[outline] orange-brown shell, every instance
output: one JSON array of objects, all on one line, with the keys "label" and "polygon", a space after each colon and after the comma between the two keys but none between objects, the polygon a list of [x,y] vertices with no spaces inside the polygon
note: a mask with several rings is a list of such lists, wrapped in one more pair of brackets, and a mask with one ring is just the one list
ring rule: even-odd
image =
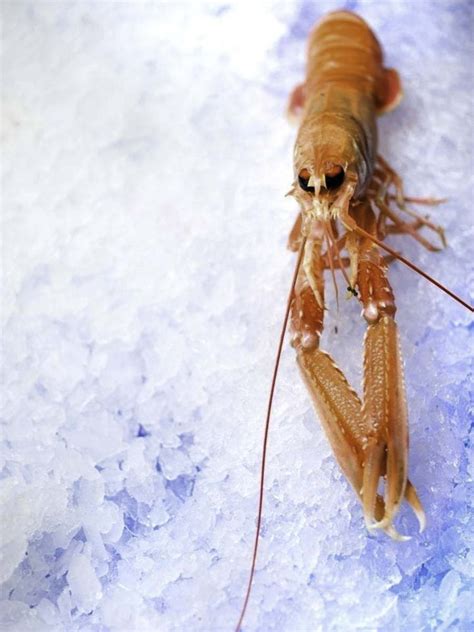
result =
[{"label": "orange-brown shell", "polygon": [[340,11],[329,14],[317,24],[309,39],[307,70],[304,89],[304,106],[301,123],[295,147],[295,176],[305,169],[318,178],[338,165],[357,179],[356,198],[364,193],[373,173],[377,146],[376,114],[397,104],[401,92],[397,72],[384,68],[382,50],[375,36],[363,19],[347,11]]},{"label": "orange-brown shell", "polygon": [[306,84],[308,92],[315,92],[329,83],[338,83],[346,89],[354,89],[376,100],[377,86],[383,74],[383,55],[381,47],[375,36],[363,19],[356,15],[347,11],[340,11],[329,14],[319,21],[310,35],[308,46],[308,58],[306,78]]}]

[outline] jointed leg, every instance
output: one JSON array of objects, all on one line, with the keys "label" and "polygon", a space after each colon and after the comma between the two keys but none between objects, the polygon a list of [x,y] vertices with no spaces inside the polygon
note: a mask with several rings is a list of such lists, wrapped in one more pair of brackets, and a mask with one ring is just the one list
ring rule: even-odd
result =
[{"label": "jointed leg", "polygon": [[[403,383],[396,330],[392,315],[395,311],[392,294],[386,278],[380,255],[362,240],[353,239],[352,250],[358,250],[358,282],[363,298],[366,318],[371,322],[366,340],[365,369],[365,402],[364,406],[330,356],[319,349],[324,313],[324,261],[321,255],[322,237],[318,238],[318,231],[314,229],[305,267],[301,267],[296,284],[291,316],[292,343],[296,350],[298,365],[339,465],[361,500],[368,525],[382,528],[387,534],[396,539],[405,539],[396,532],[392,522],[403,496],[416,512],[422,529],[424,522],[424,514],[414,488],[406,478],[407,465],[406,416]],[[364,230],[375,230],[375,216],[365,213],[362,205],[360,211],[365,219],[357,218]],[[385,500],[376,492],[380,477],[387,475]],[[355,220],[345,215],[346,225]],[[308,273],[312,276],[311,284]]]},{"label": "jointed leg", "polygon": [[[384,220],[379,223],[378,232],[385,232],[386,234],[398,232],[399,233],[408,234],[422,245],[428,250],[434,252],[439,251],[442,249],[434,245],[417,232],[418,230],[428,224],[427,222],[419,218],[412,222],[403,222],[396,213],[386,204],[383,201],[376,199],[375,203],[380,211],[379,219]],[[446,244],[444,231],[441,227],[437,227],[429,223],[431,227],[439,236],[444,246]],[[390,219],[394,225],[386,225],[386,218]]]},{"label": "jointed leg", "polygon": [[[298,364],[338,463],[359,496],[363,481],[362,450],[364,435],[363,420],[360,400],[330,356],[319,349],[319,341],[323,326],[324,308],[314,294],[303,266],[298,275],[291,315],[292,343],[296,350]],[[313,240],[311,265],[313,276],[317,283],[319,299],[324,300],[323,260],[321,256],[322,240]],[[379,502],[378,517],[383,518],[383,502]]]},{"label": "jointed leg", "polygon": [[307,239],[303,264],[300,268],[295,287],[295,294],[291,314],[291,327],[293,334],[292,345],[296,348],[315,348],[319,346],[319,339],[323,329],[324,311],[324,295],[323,262],[321,257],[322,237],[315,239],[311,237]]},{"label": "jointed leg", "polygon": [[[370,195],[379,207],[382,213],[390,214],[390,218],[397,224],[405,225],[408,233],[430,250],[435,249],[429,243],[415,232],[419,228],[424,226],[438,234],[444,247],[446,246],[446,241],[444,231],[442,227],[433,223],[426,217],[421,215],[406,205],[406,202],[411,203],[430,205],[437,205],[443,202],[443,200],[432,198],[427,198],[409,197],[404,194],[402,181],[400,177],[392,167],[380,156],[377,156],[378,164],[375,171],[375,175],[373,183],[370,188]],[[399,209],[416,220],[417,224],[416,229],[412,230],[414,228],[413,224],[403,222],[394,211],[390,209],[390,203],[394,199]],[[387,193],[392,184],[395,189],[395,195]]]},{"label": "jointed leg", "polygon": [[[396,311],[393,294],[386,273],[386,269],[377,247],[368,239],[360,239],[358,285],[363,308],[363,315],[368,324],[365,340],[364,371],[364,401],[362,412],[367,430],[367,441],[364,452],[363,501],[364,511],[369,528],[385,528],[390,527],[404,497],[409,501],[419,520],[420,528],[424,528],[424,514],[413,486],[407,484],[408,436],[407,427],[407,412],[402,363],[397,328],[394,317]],[[381,476],[385,478],[385,510],[383,520],[378,520],[376,516],[377,490]]]}]

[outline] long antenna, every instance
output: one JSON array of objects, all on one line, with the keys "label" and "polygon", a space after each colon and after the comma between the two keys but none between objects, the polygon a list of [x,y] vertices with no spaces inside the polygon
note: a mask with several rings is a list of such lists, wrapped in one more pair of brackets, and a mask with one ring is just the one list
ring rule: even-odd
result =
[{"label": "long antenna", "polygon": [[264,486],[268,440],[272,406],[277,376],[285,334],[286,330],[296,282],[306,242],[306,237],[303,237],[287,301],[285,315],[280,335],[279,343],[275,362],[270,392],[268,403],[263,442],[260,479],[259,497],[257,521],[251,568],[244,602],[236,628],[234,632],[239,632],[245,615],[251,592],[252,584],[255,571],[259,540],[260,531],[263,509]]},{"label": "long antenna", "polygon": [[350,229],[371,240],[394,257],[402,262],[407,266],[418,273],[459,303],[473,313],[474,308],[454,293],[414,264],[381,241],[363,229],[358,226],[352,226],[351,224]]}]

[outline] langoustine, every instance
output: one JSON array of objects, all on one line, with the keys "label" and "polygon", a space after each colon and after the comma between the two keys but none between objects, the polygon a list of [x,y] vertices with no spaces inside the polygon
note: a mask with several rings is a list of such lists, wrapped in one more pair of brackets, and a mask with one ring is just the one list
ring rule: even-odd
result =
[{"label": "langoustine", "polygon": [[[423,530],[426,518],[413,486],[407,479],[408,459],[407,408],[397,328],[394,318],[396,309],[385,262],[377,245],[369,238],[383,239],[387,232],[408,232],[419,239],[418,228],[427,222],[421,218],[405,223],[392,208],[389,192],[392,184],[396,186],[395,197],[404,209],[403,193],[398,177],[377,154],[376,115],[394,108],[401,101],[401,85],[396,70],[384,68],[381,47],[367,24],[359,16],[343,11],[329,14],[319,22],[310,37],[308,51],[308,67],[305,83],[295,89],[290,100],[290,114],[302,116],[294,153],[295,182],[291,193],[299,202],[301,211],[290,239],[290,247],[297,250],[304,236],[305,240],[303,259],[296,284],[291,314],[293,341],[301,371],[339,465],[361,499],[368,528],[384,528],[392,537],[400,538],[393,526],[393,521],[404,496],[413,508]],[[340,267],[345,273],[349,292],[359,297],[368,326],[365,339],[363,404],[329,356],[318,348],[324,317],[324,269]],[[376,493],[381,476],[386,478],[384,499]],[[339,251],[345,248],[349,256],[343,259]],[[345,233],[336,238],[340,225]],[[361,235],[357,227],[367,232],[367,236]]]}]

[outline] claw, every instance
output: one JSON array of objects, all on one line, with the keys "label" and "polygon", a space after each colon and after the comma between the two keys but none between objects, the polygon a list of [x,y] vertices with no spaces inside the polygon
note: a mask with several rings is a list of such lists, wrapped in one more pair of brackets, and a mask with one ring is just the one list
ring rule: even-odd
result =
[{"label": "claw", "polygon": [[[298,364],[321,420],[339,465],[361,499],[366,525],[369,530],[381,529],[395,541],[408,541],[410,537],[398,533],[392,523],[404,496],[418,518],[420,534],[424,529],[426,521],[424,512],[414,487],[406,478],[403,453],[400,460],[396,445],[399,440],[401,449],[404,445],[403,432],[396,434],[395,438],[387,442],[372,437],[366,446],[367,428],[358,396],[351,388],[343,375],[328,354],[318,349],[305,349],[301,347],[297,349]],[[388,478],[385,501],[377,492],[379,481],[385,474]],[[389,465],[391,451],[393,464]]]},{"label": "claw", "polygon": [[[363,503],[366,522],[371,529],[379,528],[384,529],[390,528],[405,494],[407,475],[407,416],[402,369],[396,324],[391,316],[384,315],[379,321],[368,327],[365,344],[365,378],[364,383],[365,401],[363,409],[366,424],[370,429],[372,437],[366,450],[363,483]],[[381,520],[373,523],[373,509],[376,493],[380,478],[386,475],[385,494],[385,511]]]}]

